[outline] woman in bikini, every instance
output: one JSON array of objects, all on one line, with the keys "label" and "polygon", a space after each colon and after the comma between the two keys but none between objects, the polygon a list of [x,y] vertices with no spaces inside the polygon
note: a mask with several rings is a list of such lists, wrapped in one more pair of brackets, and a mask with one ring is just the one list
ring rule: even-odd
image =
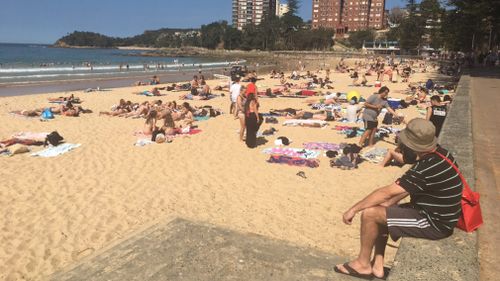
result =
[{"label": "woman in bikini", "polygon": [[174,121],[171,113],[167,113],[165,116],[164,120],[164,124],[162,128],[162,132],[163,130],[165,134],[165,136],[171,136],[175,135],[176,132],[175,127],[175,123]]},{"label": "woman in bikini", "polygon": [[157,129],[156,125],[157,119],[157,111],[153,110],[152,110],[149,112],[144,125],[143,132],[146,135],[150,135]]},{"label": "woman in bikini", "polygon": [[237,101],[236,106],[237,116],[240,121],[240,141],[243,141],[246,127],[245,122],[245,109],[246,99],[245,90],[243,86],[238,97],[237,96]]}]

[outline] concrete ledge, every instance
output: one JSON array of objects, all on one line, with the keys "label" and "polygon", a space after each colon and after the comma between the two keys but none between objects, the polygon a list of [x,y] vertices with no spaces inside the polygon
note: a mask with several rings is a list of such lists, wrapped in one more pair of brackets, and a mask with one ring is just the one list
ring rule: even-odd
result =
[{"label": "concrete ledge", "polygon": [[[389,276],[388,280],[424,280],[428,281],[441,280],[457,280],[472,281],[479,280],[479,264],[477,240],[477,233],[468,234],[456,228],[455,233],[449,238],[438,241],[432,241],[409,238],[403,238],[395,258],[394,265]],[[452,104],[451,109],[443,127],[440,139],[440,144],[451,152],[457,160],[461,170],[470,185],[474,188],[475,180],[474,169],[472,127],[470,75],[463,75],[459,83],[456,95]]]},{"label": "concrete ledge", "polygon": [[279,281],[347,281],[352,279],[344,275],[334,273],[332,269],[333,265],[344,261],[344,258],[309,248],[296,246],[287,242],[249,233],[241,233],[205,223],[194,222],[182,219],[176,219],[169,222],[153,226],[112,247],[82,261],[73,267],[49,277],[49,280],[60,281],[142,281],[185,280],[250,281],[254,280]]}]

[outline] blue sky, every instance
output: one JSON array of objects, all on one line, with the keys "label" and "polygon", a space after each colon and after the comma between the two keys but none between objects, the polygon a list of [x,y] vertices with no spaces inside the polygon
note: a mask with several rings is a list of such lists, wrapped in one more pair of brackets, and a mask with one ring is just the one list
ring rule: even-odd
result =
[{"label": "blue sky", "polygon": [[[66,34],[75,30],[84,31],[93,31],[112,36],[127,36],[140,34],[145,30],[157,29],[164,27],[177,27],[182,28],[195,27],[218,20],[231,20],[231,0],[2,0],[0,11],[0,42],[33,43],[52,43]],[[312,0],[302,0],[300,16],[308,21],[311,17]],[[387,8],[404,5],[405,0],[386,0]]]}]

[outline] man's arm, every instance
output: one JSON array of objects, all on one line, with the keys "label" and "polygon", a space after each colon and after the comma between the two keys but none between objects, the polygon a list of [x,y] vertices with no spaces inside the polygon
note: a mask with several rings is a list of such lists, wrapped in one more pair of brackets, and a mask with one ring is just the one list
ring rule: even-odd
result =
[{"label": "man's arm", "polygon": [[380,109],[380,106],[374,105],[368,102],[365,102],[364,106],[367,108],[374,109]]},{"label": "man's arm", "polygon": [[391,205],[406,197],[408,194],[406,190],[396,183],[380,188],[376,190],[360,201],[350,208],[343,216],[344,223],[351,224],[354,217],[357,213],[365,209],[383,204],[386,205],[389,203],[393,203]]},{"label": "man's arm", "polygon": [[427,110],[426,116],[426,120],[427,120],[429,121],[432,115],[432,107],[428,107]]},{"label": "man's arm", "polygon": [[399,116],[398,115],[389,105],[385,108],[389,111],[387,112],[389,112],[395,116]]}]

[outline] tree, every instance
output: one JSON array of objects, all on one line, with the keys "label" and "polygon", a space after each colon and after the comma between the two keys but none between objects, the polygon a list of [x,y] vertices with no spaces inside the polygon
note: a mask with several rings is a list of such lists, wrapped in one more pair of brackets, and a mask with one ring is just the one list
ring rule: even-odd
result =
[{"label": "tree", "polygon": [[284,14],[287,15],[285,14],[293,15],[297,15],[300,7],[300,0],[289,0],[287,1],[288,7],[288,12]]},{"label": "tree", "polygon": [[225,32],[224,37],[224,48],[229,50],[238,49],[240,48],[242,41],[242,39],[243,33],[239,30],[233,27],[228,27]]},{"label": "tree", "polygon": [[405,17],[405,13],[402,9],[398,7],[395,7],[390,10],[388,18],[390,27],[393,28],[398,27],[403,21]]},{"label": "tree", "polygon": [[363,30],[350,33],[349,36],[348,41],[351,46],[358,49],[362,48],[364,42],[373,42],[375,39],[375,32],[372,28],[367,30]]},{"label": "tree", "polygon": [[442,32],[446,42],[447,49],[458,51],[470,51],[472,50],[485,52],[499,43],[500,33],[500,1],[480,0],[448,0],[449,8],[445,13]]},{"label": "tree", "polygon": [[227,21],[221,21],[219,22],[214,22],[210,24],[206,25],[202,25],[201,30],[201,43],[202,47],[210,49],[214,49],[219,48],[224,41],[224,35],[226,31],[227,27]]}]

